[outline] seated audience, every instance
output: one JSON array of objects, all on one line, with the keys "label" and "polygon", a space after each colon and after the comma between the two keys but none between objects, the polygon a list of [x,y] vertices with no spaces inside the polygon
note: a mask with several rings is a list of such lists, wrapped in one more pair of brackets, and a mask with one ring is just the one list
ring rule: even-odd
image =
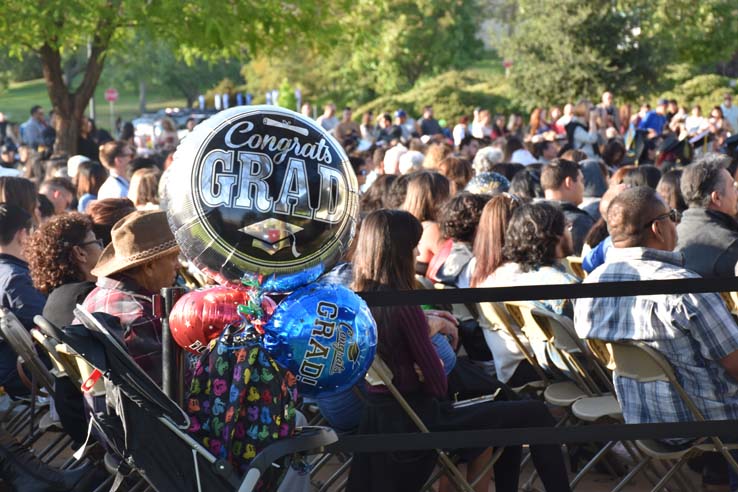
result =
[{"label": "seated audience", "polygon": [[544,198],[544,193],[540,183],[540,172],[536,171],[529,168],[519,172],[514,176],[510,183],[510,192],[526,202],[532,201],[535,199]]},{"label": "seated audience", "polygon": [[472,165],[476,175],[492,171],[494,165],[502,162],[503,156],[502,150],[496,147],[488,146],[479,149],[475,155]]},{"label": "seated audience", "polygon": [[656,188],[657,193],[662,197],[669,207],[677,210],[682,214],[687,208],[681,190],[681,182],[682,170],[677,170],[675,169],[664,173],[659,182]]},{"label": "seated audience", "polygon": [[707,154],[696,162],[685,168],[681,180],[682,195],[689,208],[684,213],[681,222],[677,228],[678,236],[676,250],[684,255],[685,267],[706,278],[725,277],[733,277],[736,263],[738,259],[738,223],[735,216],[738,211],[738,193],[734,179],[726,168],[730,162],[730,158],[713,153]]},{"label": "seated audience", "polygon": [[159,210],[158,184],[161,173],[158,168],[146,168],[140,169],[134,172],[131,178],[128,197],[134,204],[138,210]]},{"label": "seated audience", "polygon": [[69,210],[75,198],[75,194],[76,190],[71,182],[68,178],[56,177],[45,180],[39,187],[39,194],[44,195],[50,200],[54,207],[54,214],[62,214]]},{"label": "seated audience", "polygon": [[[45,296],[36,289],[33,285],[24,249],[32,226],[32,216],[19,206],[7,203],[0,203],[0,300],[1,306],[11,311],[28,331],[35,326],[33,317],[41,314],[46,301]],[[28,390],[21,382],[16,369],[17,356],[8,343],[0,339],[0,385],[4,387],[6,392],[12,396],[27,394]]]},{"label": "seated audience", "polygon": [[463,190],[467,184],[472,178],[473,172],[471,164],[465,159],[452,156],[448,156],[438,164],[438,171],[449,180],[450,190],[450,196],[454,196],[459,192]]},{"label": "seated audience", "polygon": [[[554,421],[543,403],[535,400],[484,402],[455,408],[446,401],[448,383],[443,367],[428,337],[444,325],[442,318],[426,318],[418,306],[396,307],[371,308],[378,327],[377,351],[394,375],[394,383],[431,431],[471,430],[535,426],[552,426]],[[423,230],[421,225],[411,214],[401,211],[379,210],[366,217],[360,230],[354,261],[354,290],[359,291],[402,290],[412,289],[414,284],[414,248],[420,240]],[[436,457],[432,452],[409,467],[404,463],[400,464],[389,454],[365,454],[357,453],[352,464],[347,490],[418,490],[435,465]],[[368,387],[367,401],[358,433],[417,432],[396,401],[383,386]],[[546,490],[550,492],[570,490],[560,447],[556,445],[530,445],[533,462]],[[494,465],[495,489],[499,492],[517,492],[520,469],[521,446],[509,446]],[[489,451],[470,450],[462,453],[469,462],[468,476],[475,477],[489,458]],[[474,490],[489,490],[489,474]]]},{"label": "seated audience", "polygon": [[416,272],[424,276],[429,263],[435,254],[439,251],[442,244],[442,237],[439,225],[437,221],[440,211],[449,197],[449,180],[439,173],[428,171],[422,171],[411,176],[408,182],[406,196],[401,208],[414,216],[423,225],[423,234],[418,245],[418,253],[416,267]]},{"label": "seated audience", "polygon": [[596,221],[600,218],[599,207],[599,203],[601,198],[608,188],[608,176],[607,169],[599,159],[586,159],[579,163],[581,168],[584,180],[584,185],[583,200],[579,207],[590,215]]},{"label": "seated audience", "polygon": [[25,211],[32,217],[33,221],[37,223],[39,219],[38,206],[39,206],[38,197],[35,184],[31,181],[27,179],[19,177],[0,176],[0,203],[16,205]]},{"label": "seated audience", "polygon": [[110,141],[100,146],[99,157],[101,162],[109,172],[109,176],[98,191],[98,199],[127,197],[129,189],[129,182],[126,174],[129,162],[134,158],[135,154],[133,149],[127,144],[121,141]]},{"label": "seated audience", "polygon": [[489,196],[477,195],[466,192],[462,192],[450,200],[442,210],[439,220],[442,235],[445,240],[441,250],[433,259],[425,275],[432,280],[456,287],[461,285],[468,286],[470,275],[468,267],[473,256],[472,247],[483,208],[489,199]]},{"label": "seated audience", "polygon": [[[578,299],[575,308],[575,326],[580,337],[609,341],[630,340],[642,341],[658,351],[669,361],[682,385],[707,420],[738,419],[738,327],[718,293],[689,293]],[[677,212],[669,207],[652,188],[639,187],[625,190],[613,200],[606,214],[613,244],[604,264],[597,268],[585,279],[585,283],[620,282],[698,278],[695,273],[685,268],[682,255],[673,251],[677,241]],[[692,412],[687,408],[670,383],[666,381],[641,382],[625,377],[615,377],[615,386],[626,423],[656,423],[694,420]]]},{"label": "seated audience", "polygon": [[[82,304],[87,296],[94,287],[96,278],[90,271],[96,264],[102,251],[102,242],[96,238],[92,230],[93,224],[89,217],[79,213],[73,212],[54,216],[31,235],[26,248],[31,276],[35,287],[48,298],[43,309],[43,317],[56,326],[63,327],[71,324],[74,318],[73,309],[78,304]],[[58,377],[55,381],[54,402],[64,430],[79,444],[85,442],[87,426],[78,382],[66,377]]]},{"label": "seated audience", "polygon": [[98,193],[100,188],[108,177],[108,172],[100,163],[93,161],[86,161],[79,164],[76,176],[76,194],[78,201],[77,210],[82,213],[86,212],[92,202],[98,199]]},{"label": "seated audience", "polygon": [[582,255],[582,267],[587,274],[603,263],[608,249],[612,246],[612,242],[608,232],[606,217],[606,213],[610,203],[618,194],[630,186],[621,184],[610,187],[603,196],[599,204],[600,219],[593,225],[586,237]]},{"label": "seated audience", "polygon": [[[484,287],[492,287],[578,283],[579,279],[568,273],[560,260],[571,254],[571,237],[563,214],[556,206],[546,202],[524,204],[514,210],[507,226],[502,254],[504,262],[485,278],[473,285]],[[519,364],[526,358],[519,350],[510,335],[501,330],[494,331],[486,330],[485,335],[494,359],[498,379],[513,386],[518,386],[534,378],[525,366],[520,370],[525,374],[516,374]],[[568,299],[533,301],[535,305],[561,315],[571,316],[573,312],[571,303]],[[544,344],[533,343],[532,348],[541,367],[550,367]],[[478,261],[477,269],[482,264]]]},{"label": "seated audience", "polygon": [[121,219],[136,210],[132,202],[127,198],[110,198],[94,201],[88,208],[88,214],[91,218],[93,222],[93,229],[96,237],[102,240],[105,247],[111,242],[111,231],[113,226]]},{"label": "seated audience", "polygon": [[86,298],[83,305],[89,312],[102,312],[119,318],[122,331],[117,334],[127,347],[132,357],[154,381],[161,383],[161,320],[152,314],[152,296],[159,293],[162,288],[172,286],[177,273],[179,248],[168,226],[165,212],[137,211],[128,215],[113,226],[111,233],[112,241],[104,250],[91,274],[97,277],[97,286]]},{"label": "seated audience", "polygon": [[595,222],[594,218],[578,207],[582,202],[584,194],[584,177],[579,165],[575,162],[558,158],[543,167],[541,174],[541,183],[546,200],[554,202],[562,209],[567,222],[572,226],[571,235],[573,243],[573,253],[580,256],[586,235]]}]

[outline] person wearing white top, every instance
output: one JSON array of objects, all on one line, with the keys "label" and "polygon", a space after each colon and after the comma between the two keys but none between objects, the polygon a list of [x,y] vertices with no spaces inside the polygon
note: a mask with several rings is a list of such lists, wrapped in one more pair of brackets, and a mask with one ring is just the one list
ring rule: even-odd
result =
[{"label": "person wearing white top", "polygon": [[689,135],[693,135],[705,130],[708,126],[707,120],[702,116],[701,111],[701,105],[694,105],[689,116],[685,119],[685,127]]},{"label": "person wearing white top", "polygon": [[108,170],[110,174],[98,191],[97,199],[100,200],[110,198],[127,198],[129,189],[129,182],[126,178],[126,169],[129,163],[134,156],[134,152],[126,142],[120,141],[110,141],[101,146],[99,157],[101,162]]},{"label": "person wearing white top", "polygon": [[339,120],[335,115],[336,111],[336,107],[333,103],[325,104],[324,113],[316,119],[317,124],[330,133],[339,124]]},{"label": "person wearing white top", "polygon": [[539,162],[527,149],[523,148],[517,150],[512,153],[510,161],[513,163],[521,164],[526,166],[532,164]]},{"label": "person wearing white top", "polygon": [[723,117],[727,120],[734,132],[738,131],[738,107],[732,105],[732,93],[726,93],[724,97],[724,101],[721,107],[723,113]]}]

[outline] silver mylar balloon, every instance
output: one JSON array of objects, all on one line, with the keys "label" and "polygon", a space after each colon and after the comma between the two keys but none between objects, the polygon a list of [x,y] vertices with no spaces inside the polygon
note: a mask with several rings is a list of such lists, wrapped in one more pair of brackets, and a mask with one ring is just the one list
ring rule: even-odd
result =
[{"label": "silver mylar balloon", "polygon": [[358,213],[358,183],[345,153],[336,141],[312,120],[292,111],[273,106],[241,106],[220,112],[197,126],[178,146],[165,186],[169,224],[184,255],[199,268],[220,283],[238,282],[246,277],[257,281],[265,291],[286,292],[313,281],[335,264],[348,248],[354,235]]}]

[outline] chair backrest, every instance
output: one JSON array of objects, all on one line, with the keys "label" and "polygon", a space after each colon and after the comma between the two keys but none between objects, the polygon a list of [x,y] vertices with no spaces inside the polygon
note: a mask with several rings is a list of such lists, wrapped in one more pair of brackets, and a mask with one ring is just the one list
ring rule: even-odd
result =
[{"label": "chair backrest", "polygon": [[[33,338],[39,346],[47,352],[52,363],[51,374],[57,378],[64,377],[70,377],[70,371],[74,371],[74,367],[70,365],[67,365],[66,361],[62,359],[56,351],[54,342],[43,334],[40,330],[35,328],[30,331]],[[74,372],[72,372],[71,378],[74,378]]]},{"label": "chair backrest", "polygon": [[615,374],[634,379],[640,382],[664,381],[670,383],[685,404],[693,414],[696,420],[701,421],[706,420],[701,412],[679,382],[669,361],[660,353],[643,342],[639,341],[629,341],[625,342],[610,342],[613,357],[615,365]]},{"label": "chair backrest", "polygon": [[674,375],[668,362],[657,352],[644,345],[634,343],[610,342],[609,344],[615,366],[615,373],[620,376],[627,377],[642,382],[665,381],[669,382]]},{"label": "chair backrest", "polygon": [[[73,365],[76,369],[75,373],[77,377],[75,381],[81,386],[88,382],[96,368],[66,344],[56,344],[55,348],[59,357],[66,360],[67,364]],[[84,388],[92,397],[102,396],[106,394],[105,384],[103,378],[99,378],[90,388]]]},{"label": "chair backrest", "polygon": [[575,379],[582,378],[576,382],[583,383],[583,390],[596,394],[602,394],[602,388],[610,392],[614,391],[611,379],[607,373],[606,369],[592,353],[586,343],[579,338],[576,332],[573,320],[545,309],[534,307],[530,311],[530,317],[538,324],[542,331],[552,336],[549,343],[552,348],[557,351],[569,368],[576,373]]},{"label": "chair backrest", "polygon": [[0,332],[3,338],[23,361],[25,367],[29,370],[40,385],[51,395],[53,395],[54,381],[54,377],[39,358],[34,346],[34,340],[29,332],[12,312],[3,307],[0,311]]},{"label": "chair backrest", "polygon": [[493,331],[507,331],[520,332],[520,327],[510,315],[501,302],[484,302],[478,304],[478,310],[480,314],[480,324],[486,329]]},{"label": "chair backrest", "polygon": [[587,275],[585,271],[582,266],[582,258],[577,256],[567,256],[562,262],[568,272],[574,275],[583,280]]},{"label": "chair backrest", "polygon": [[728,310],[733,314],[738,313],[738,297],[736,293],[732,292],[721,292],[720,295],[725,303]]},{"label": "chair backrest", "polygon": [[[734,292],[728,292],[728,297],[730,297],[730,300],[733,301],[733,306],[738,306],[738,292],[732,291]],[[735,312],[733,311],[731,310],[731,312]]]},{"label": "chair backrest", "polygon": [[61,338],[62,336],[61,331],[59,328],[42,316],[36,315],[34,318],[34,322],[39,330],[48,338],[52,339],[56,343],[61,343]]},{"label": "chair backrest", "polygon": [[[372,386],[384,385],[389,390],[393,397],[398,403],[414,424],[423,433],[430,433],[429,429],[413,409],[404,397],[392,382],[393,378],[392,371],[382,359],[379,354],[375,354],[375,356],[371,366],[364,379]],[[450,479],[456,484],[457,490],[461,490],[465,492],[474,492],[472,488],[460,472],[456,466],[444,452],[440,450],[436,450],[440,461],[449,474]]]},{"label": "chair backrest", "polygon": [[[460,321],[464,321],[478,318],[478,314],[475,312],[477,308],[473,305],[461,304],[452,304],[452,314]],[[451,286],[441,283],[436,283],[433,285],[436,290],[454,289],[455,287]]]},{"label": "chair backrest", "polygon": [[506,301],[504,305],[509,314],[518,324],[521,330],[530,341],[547,342],[552,341],[554,335],[548,331],[548,326],[541,325],[532,315],[532,311],[535,307],[531,302],[525,301]]}]

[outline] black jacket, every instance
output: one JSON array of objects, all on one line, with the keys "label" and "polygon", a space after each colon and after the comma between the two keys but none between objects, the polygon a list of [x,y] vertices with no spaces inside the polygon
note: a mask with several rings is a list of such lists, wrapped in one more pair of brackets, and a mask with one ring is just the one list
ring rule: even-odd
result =
[{"label": "black jacket", "polygon": [[676,249],[685,256],[685,267],[697,273],[706,278],[722,278],[735,276],[735,267],[738,260],[738,223],[733,217],[718,211],[700,208],[690,208],[684,212],[680,223],[677,228],[678,241]]},{"label": "black jacket", "polygon": [[586,212],[569,202],[552,200],[551,203],[558,205],[564,214],[567,223],[571,224],[572,229],[571,232],[574,254],[580,257],[585,239],[589,231],[595,222],[594,218]]}]

